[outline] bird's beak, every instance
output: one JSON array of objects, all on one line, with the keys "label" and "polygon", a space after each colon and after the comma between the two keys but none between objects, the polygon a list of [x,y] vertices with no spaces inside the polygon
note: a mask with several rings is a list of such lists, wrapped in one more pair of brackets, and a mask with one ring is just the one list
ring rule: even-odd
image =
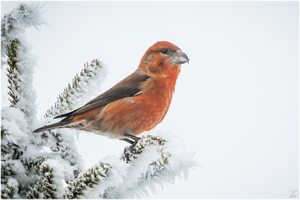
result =
[{"label": "bird's beak", "polygon": [[176,51],[174,55],[172,57],[172,62],[176,64],[183,64],[187,62],[188,63],[189,63],[189,59],[190,60],[186,54],[180,50]]}]

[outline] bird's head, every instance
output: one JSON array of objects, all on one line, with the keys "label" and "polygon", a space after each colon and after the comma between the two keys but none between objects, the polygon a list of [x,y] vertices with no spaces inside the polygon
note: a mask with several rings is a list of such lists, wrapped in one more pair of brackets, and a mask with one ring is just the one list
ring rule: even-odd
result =
[{"label": "bird's head", "polygon": [[156,43],[149,48],[144,55],[140,63],[139,68],[143,70],[148,74],[154,76],[167,77],[173,75],[174,75],[175,72],[178,76],[180,69],[180,65],[190,61],[189,60],[189,59],[185,53],[181,51],[181,49],[175,45],[169,42],[165,41],[161,41]]}]

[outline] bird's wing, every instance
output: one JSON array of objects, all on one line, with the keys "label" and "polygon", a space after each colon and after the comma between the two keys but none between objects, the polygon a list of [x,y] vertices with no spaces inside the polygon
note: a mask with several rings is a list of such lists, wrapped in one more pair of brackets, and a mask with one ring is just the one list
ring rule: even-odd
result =
[{"label": "bird's wing", "polygon": [[137,71],[136,71],[120,82],[107,91],[105,92],[93,99],[83,106],[75,110],[68,113],[57,116],[55,118],[69,117],[71,116],[78,115],[96,108],[102,107],[114,101],[118,100],[122,98],[134,96],[140,93],[141,91],[140,84],[145,81],[150,77],[145,74],[143,74]]}]

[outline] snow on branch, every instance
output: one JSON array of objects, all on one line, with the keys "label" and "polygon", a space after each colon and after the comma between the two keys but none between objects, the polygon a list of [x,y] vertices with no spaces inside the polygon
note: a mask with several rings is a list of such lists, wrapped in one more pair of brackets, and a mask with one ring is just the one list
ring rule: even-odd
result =
[{"label": "snow on branch", "polygon": [[9,178],[6,183],[6,184],[3,189],[2,187],[1,194],[1,198],[6,199],[10,199],[17,198],[19,197],[18,192],[18,186],[19,186],[17,181],[13,178]]},{"label": "snow on branch", "polygon": [[7,63],[8,65],[7,70],[8,84],[9,92],[8,93],[10,97],[10,102],[12,107],[19,108],[25,114],[25,118],[28,122],[30,124],[34,122],[34,117],[36,112],[36,108],[34,104],[35,100],[35,95],[34,91],[32,87],[32,78],[33,70],[32,65],[35,65],[29,58],[27,50],[29,51],[26,47],[22,45],[21,41],[17,38],[13,39],[7,46],[6,51],[8,59]]},{"label": "snow on branch", "polygon": [[[161,185],[168,183],[173,183],[176,177],[186,173],[197,164],[193,161],[193,156],[183,149],[179,150],[181,146],[165,140],[159,137],[148,135],[149,136],[144,136],[135,144],[125,148],[123,153],[120,158],[111,157],[104,162],[102,162],[86,171],[68,185],[66,196],[68,198],[102,198],[106,199],[115,198],[123,198],[144,197],[155,191],[155,187]],[[175,146],[177,151],[169,151],[174,149]],[[181,157],[184,153],[185,157]]]},{"label": "snow on branch", "polygon": [[24,112],[27,121],[30,124],[34,123],[35,118],[36,108],[34,105],[35,101],[35,93],[32,86],[33,68],[35,61],[32,56],[29,49],[24,36],[25,29],[31,26],[37,27],[43,23],[38,6],[23,4],[22,3],[9,13],[4,15],[1,22],[1,55],[2,65],[7,67],[9,85],[8,86],[11,106],[18,108]]},{"label": "snow on branch", "polygon": [[71,83],[70,82],[63,91],[58,97],[56,103],[49,109],[47,111],[44,118],[52,118],[58,115],[66,113],[71,111],[81,105],[84,99],[88,99],[91,94],[103,81],[106,75],[106,69],[98,59],[94,59],[89,63],[84,64],[84,67],[80,73],[75,75]]},{"label": "snow on branch", "polygon": [[80,175],[73,181],[68,185],[67,190],[65,197],[66,198],[71,199],[83,197],[95,187],[104,183],[110,175],[109,175],[111,168],[110,164],[100,162],[100,163],[93,167],[89,169],[84,173]]},{"label": "snow on branch", "polygon": [[[72,80],[58,97],[56,103],[48,110],[44,116],[45,120],[44,123],[49,123],[53,121],[52,118],[58,115],[69,112],[74,109],[82,105],[85,99],[88,99],[95,89],[99,90],[99,87],[103,81],[105,77],[106,73],[106,69],[101,62],[97,59],[93,59],[90,63],[85,63],[83,68],[80,73],[75,75],[75,76]],[[42,143],[43,146],[47,146],[54,152],[59,152],[62,159],[68,161],[71,166],[75,166],[74,171],[75,177],[77,176],[82,167],[80,162],[81,162],[77,149],[74,144],[74,134],[66,130],[52,130],[42,133],[43,140]]]},{"label": "snow on branch", "polygon": [[[93,59],[90,63],[85,63],[83,68],[80,73],[75,75],[75,76],[72,80],[58,97],[56,103],[49,109],[47,111],[44,117],[45,119],[44,123],[49,123],[54,122],[52,118],[56,116],[70,111],[76,108],[82,104],[83,100],[88,98],[93,92],[97,88],[99,91],[99,85],[101,85],[106,74],[106,69],[101,62],[97,59]],[[59,152],[62,159],[68,161],[71,166],[75,166],[74,171],[75,177],[77,176],[82,167],[80,162],[81,162],[77,149],[74,144],[74,133],[70,133],[70,131],[64,130],[51,130],[43,133],[42,134],[43,139],[40,145],[47,146],[54,152]]]},{"label": "snow on branch", "polygon": [[38,163],[34,163],[33,166],[35,173],[39,175],[39,178],[33,185],[26,194],[26,197],[30,199],[49,199],[62,198],[64,193],[64,188],[62,180],[64,180],[63,170],[58,162],[59,161],[48,159],[44,161],[42,160],[44,159],[40,159],[39,158]]},{"label": "snow on branch", "polygon": [[[33,5],[21,4],[3,17],[1,25],[1,45],[2,51],[1,58],[7,69],[8,85],[9,90],[6,96],[10,101],[10,107],[2,107],[1,114],[1,198],[26,198],[28,191],[32,191],[36,187],[43,189],[35,190],[41,198],[50,197],[58,198],[63,196],[61,192],[55,193],[53,188],[58,188],[57,191],[61,189],[65,190],[61,184],[61,180],[75,179],[69,173],[73,171],[72,166],[69,166],[64,160],[59,158],[54,152],[48,151],[45,147],[39,146],[37,140],[39,136],[31,134],[34,127],[36,114],[35,95],[32,85],[33,68],[35,64],[33,57],[30,53],[30,49],[26,46],[26,41],[23,35],[26,28],[41,24],[39,9]],[[43,188],[47,181],[49,182],[48,186],[49,190],[47,194],[44,194],[45,190]],[[62,175],[58,176],[63,171],[67,171],[68,177]],[[50,158],[55,158],[57,163],[53,165]],[[40,157],[44,162],[39,162]],[[54,186],[50,189],[51,184]],[[37,183],[41,183],[39,187]]]},{"label": "snow on branch", "polygon": [[[144,197],[154,191],[157,186],[175,182],[176,177],[187,176],[190,169],[196,165],[191,154],[185,149],[181,142],[175,142],[174,138],[161,137],[148,135],[141,138],[137,143],[125,148],[120,157],[110,157],[102,160],[96,165],[85,171],[81,168],[81,158],[74,143],[74,132],[70,130],[55,130],[47,131],[41,134],[33,134],[32,131],[35,121],[35,94],[32,86],[33,66],[35,65],[23,35],[26,28],[32,26],[37,26],[42,23],[38,7],[22,3],[2,18],[1,30],[2,34],[1,39],[2,58],[7,68],[8,85],[9,91],[6,95],[10,102],[10,107],[3,107],[1,111],[1,198],[50,198],[54,199],[61,198],[123,198]],[[90,63],[86,63],[82,71],[74,77],[72,81],[59,96],[56,102],[45,114],[43,123],[51,122],[53,117],[73,110],[87,101],[96,90],[99,94],[99,88],[106,74],[106,69],[99,60],[93,59]]]},{"label": "snow on branch", "polygon": [[35,121],[35,115],[36,111],[35,102],[35,94],[32,85],[33,67],[35,64],[29,49],[26,44],[26,40],[22,37],[26,27],[37,26],[40,18],[39,11],[34,7],[29,5],[21,4],[3,17],[1,24],[1,48],[2,52],[1,56],[2,62],[7,67],[8,87],[8,96],[10,103],[10,107],[2,107],[1,112],[1,159],[2,163],[1,184],[1,194],[2,198],[17,198],[22,197],[23,187],[28,183],[28,179],[24,177],[26,171],[20,160],[26,151],[26,148],[32,144],[33,139],[31,133],[32,125]]},{"label": "snow on branch", "polygon": [[170,137],[166,139],[156,136],[149,135],[147,136],[143,136],[134,146],[125,148],[121,159],[129,164],[127,171],[127,175],[130,179],[126,178],[122,184],[117,188],[117,192],[113,192],[111,198],[131,198],[135,197],[139,198],[148,196],[151,192],[155,192],[155,188],[168,183],[173,184],[176,177],[181,177],[182,173],[186,177],[190,169],[196,166],[196,163],[193,159],[193,155],[184,148],[183,142],[176,142],[176,138]]},{"label": "snow on branch", "polygon": [[10,42],[16,38],[23,39],[23,35],[25,31],[25,29],[32,26],[37,28],[40,25],[44,24],[44,21],[41,16],[40,11],[40,7],[37,5],[30,5],[22,3],[21,3],[14,9],[9,13],[4,15],[2,19],[1,26],[1,57],[4,57],[5,51],[6,53],[6,48],[9,44]]}]

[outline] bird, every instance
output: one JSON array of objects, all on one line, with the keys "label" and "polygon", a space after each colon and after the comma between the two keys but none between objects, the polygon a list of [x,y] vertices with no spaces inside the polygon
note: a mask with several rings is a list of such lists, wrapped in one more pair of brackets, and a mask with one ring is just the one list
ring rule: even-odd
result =
[{"label": "bird", "polygon": [[131,144],[135,143],[140,139],[139,135],[154,128],[163,120],[167,113],[170,105],[175,88],[176,82],[180,72],[182,64],[189,63],[189,57],[179,47],[172,43],[167,41],[159,41],[149,47],[143,56],[136,70],[111,88],[93,99],[81,107],[70,112],[54,117],[54,119],[61,118],[63,119],[56,123],[44,126],[33,131],[35,133],[47,131],[52,129],[65,128],[73,128],[79,130],[83,130],[116,139],[123,140]]}]

